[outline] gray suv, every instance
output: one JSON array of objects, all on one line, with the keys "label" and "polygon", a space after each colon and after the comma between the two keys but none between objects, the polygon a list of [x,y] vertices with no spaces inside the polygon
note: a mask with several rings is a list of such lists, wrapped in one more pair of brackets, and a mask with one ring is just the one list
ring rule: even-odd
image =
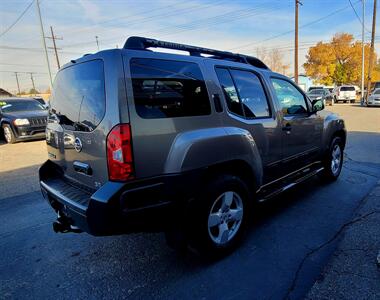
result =
[{"label": "gray suv", "polygon": [[[55,79],[46,134],[49,159],[39,169],[41,191],[58,215],[53,227],[56,232],[86,232],[96,236],[113,235],[140,231],[165,231],[169,245],[182,248],[188,246],[202,254],[218,255],[227,253],[237,245],[245,232],[253,204],[266,200],[318,173],[326,181],[336,180],[341,172],[346,136],[344,121],[335,114],[324,111],[323,100],[311,101],[298,86],[287,77],[270,71],[266,65],[256,58],[244,55],[138,37],[130,37],[122,49],[107,50],[73,60],[59,71]],[[152,47],[187,51],[190,55],[171,54],[151,51]]]}]

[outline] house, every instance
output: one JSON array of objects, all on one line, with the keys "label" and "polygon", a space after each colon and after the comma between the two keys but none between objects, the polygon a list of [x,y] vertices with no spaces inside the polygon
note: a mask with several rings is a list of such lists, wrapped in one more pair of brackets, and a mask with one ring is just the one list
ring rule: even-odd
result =
[{"label": "house", "polygon": [[[305,75],[306,74],[299,74],[298,79],[298,86],[303,90],[306,92],[308,91],[309,87],[313,86],[313,80]],[[290,78],[294,81],[294,77]]]},{"label": "house", "polygon": [[0,98],[10,97],[14,96],[12,94],[5,90],[1,88],[0,89]]}]

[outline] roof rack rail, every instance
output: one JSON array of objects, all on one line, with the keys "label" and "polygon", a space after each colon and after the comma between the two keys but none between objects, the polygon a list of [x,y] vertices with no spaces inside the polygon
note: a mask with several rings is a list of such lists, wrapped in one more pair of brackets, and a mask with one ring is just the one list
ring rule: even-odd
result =
[{"label": "roof rack rail", "polygon": [[222,51],[206,48],[183,44],[176,43],[148,38],[135,36],[133,36],[128,38],[124,46],[124,49],[145,50],[148,48],[161,48],[177,50],[183,51],[187,51],[192,56],[201,56],[202,54],[211,55],[213,56],[210,58],[220,59],[224,59],[249,64],[259,68],[270,69],[262,61],[255,57],[224,51]]}]

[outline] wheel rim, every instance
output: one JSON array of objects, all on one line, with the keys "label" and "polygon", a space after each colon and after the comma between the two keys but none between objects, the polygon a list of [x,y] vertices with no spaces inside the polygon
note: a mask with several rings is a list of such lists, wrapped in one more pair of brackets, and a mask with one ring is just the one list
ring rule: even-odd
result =
[{"label": "wheel rim", "polygon": [[340,147],[337,143],[336,145],[334,145],[332,152],[331,167],[332,173],[336,176],[339,172],[342,160],[342,152]]},{"label": "wheel rim", "polygon": [[208,232],[210,237],[215,244],[220,245],[226,244],[234,238],[240,228],[243,217],[243,202],[241,198],[237,193],[232,191],[228,191],[220,195],[214,202],[210,211],[208,219]]},{"label": "wheel rim", "polygon": [[11,133],[9,128],[8,127],[4,127],[4,132],[5,140],[9,143],[11,140]]}]

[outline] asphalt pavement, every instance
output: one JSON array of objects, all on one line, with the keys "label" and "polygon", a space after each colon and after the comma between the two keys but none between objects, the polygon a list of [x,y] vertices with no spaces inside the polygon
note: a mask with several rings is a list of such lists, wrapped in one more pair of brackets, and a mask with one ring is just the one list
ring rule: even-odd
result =
[{"label": "asphalt pavement", "polygon": [[[110,237],[93,237],[86,234],[56,234],[52,231],[51,224],[55,218],[54,213],[42,198],[39,192],[34,190],[8,197],[2,193],[0,200],[1,225],[0,230],[0,298],[21,298],[40,299],[44,298],[77,299],[127,298],[140,299],[192,299],[196,298],[219,299],[301,299],[305,296],[323,271],[337,247],[342,229],[352,219],[380,178],[379,148],[380,144],[380,126],[367,131],[361,128],[362,120],[356,125],[349,121],[354,119],[347,115],[349,134],[344,167],[338,182],[326,185],[315,177],[268,202],[261,204],[256,211],[245,242],[231,255],[218,262],[208,263],[191,254],[180,255],[166,246],[163,234],[138,234]],[[6,183],[23,188],[22,170],[18,175]],[[7,156],[6,145],[0,145],[0,163]],[[9,172],[0,169],[1,185]],[[357,118],[355,108],[348,108],[348,112]],[[33,166],[20,168],[31,172],[37,167]],[[369,116],[361,112],[364,121],[370,120]],[[334,106],[333,110],[341,109]]]}]

